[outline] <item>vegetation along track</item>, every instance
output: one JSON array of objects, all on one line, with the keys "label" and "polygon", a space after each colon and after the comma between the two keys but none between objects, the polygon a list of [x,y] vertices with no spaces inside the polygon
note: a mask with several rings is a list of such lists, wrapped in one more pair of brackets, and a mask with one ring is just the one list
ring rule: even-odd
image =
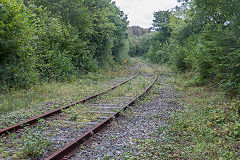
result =
[{"label": "vegetation along track", "polygon": [[[82,143],[94,134],[100,130],[113,120],[115,117],[119,116],[120,112],[124,110],[130,105],[131,105],[140,97],[152,87],[157,78],[157,76],[153,79],[153,75],[141,75],[133,82],[129,82],[129,84],[124,86],[117,91],[118,92],[113,91],[113,93],[99,98],[93,103],[86,104],[89,106],[93,106],[94,107],[94,111],[89,113],[97,113],[101,119],[101,116],[104,120],[99,122],[96,120],[96,124],[90,129],[85,132],[77,138],[70,143],[66,145],[62,148],[47,158],[45,159],[48,160],[63,159],[67,159],[71,157],[77,150]],[[148,80],[152,79],[152,82]],[[103,114],[106,117],[102,117]],[[114,113],[114,110],[118,110],[116,111]],[[109,116],[106,115],[111,115]]]},{"label": "vegetation along track", "polygon": [[8,134],[9,132],[16,131],[19,129],[23,128],[25,126],[30,124],[34,124],[38,122],[38,120],[43,118],[47,118],[56,114],[58,114],[62,112],[62,110],[67,109],[70,107],[75,105],[79,103],[82,103],[93,98],[95,98],[100,95],[104,94],[109,91],[112,90],[121,85],[136,77],[139,73],[136,73],[136,74],[132,76],[126,80],[118,84],[117,84],[110,88],[106,90],[93,95],[87,97],[81,100],[76,101],[60,108],[58,108],[49,112],[45,113],[29,119],[25,121],[20,122],[16,124],[0,130],[0,136],[4,134]]},{"label": "vegetation along track", "polygon": [[[48,156],[55,151],[69,142],[75,140],[79,136],[83,135],[82,138],[88,138],[93,133],[97,131],[106,124],[111,121],[111,119],[118,115],[120,111],[126,107],[134,102],[145,89],[150,83],[154,76],[147,74],[143,74],[138,76],[134,79],[119,87],[114,90],[109,91],[109,94],[103,94],[95,99],[91,99],[88,103],[80,104],[82,103],[76,104],[70,108],[66,109],[61,113],[55,116],[50,117],[46,120],[41,119],[37,120],[38,124],[34,127],[26,127],[26,129],[19,133],[15,133],[11,134],[7,137],[2,137],[0,147],[2,155],[0,155],[0,158],[5,157],[11,157],[11,159],[18,159],[25,158],[29,157],[42,159]],[[72,151],[70,147],[62,153],[68,152],[67,155],[69,155],[69,149]],[[91,132],[88,130],[92,128]],[[80,141],[84,141],[81,138]]]}]

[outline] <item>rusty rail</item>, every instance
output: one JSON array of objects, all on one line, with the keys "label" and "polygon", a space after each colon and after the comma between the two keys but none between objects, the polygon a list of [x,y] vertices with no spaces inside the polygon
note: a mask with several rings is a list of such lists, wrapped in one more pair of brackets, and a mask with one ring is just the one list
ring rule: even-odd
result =
[{"label": "rusty rail", "polygon": [[123,111],[130,105],[134,104],[134,102],[148,91],[153,85],[156,81],[158,76],[156,76],[151,84],[147,87],[143,93],[139,95],[134,98],[119,111],[113,114],[109,117],[104,120],[100,123],[96,125],[91,129],[83,134],[83,135],[79,137],[75,140],[68,144],[45,159],[46,160],[65,160],[69,159],[72,155],[76,153],[78,149],[80,144],[82,144],[88,139],[103,128],[113,120],[114,118],[119,116],[121,111]]},{"label": "rusty rail", "polygon": [[90,96],[78,101],[72,103],[60,108],[58,108],[52,111],[48,112],[44,114],[39,115],[28,120],[18,123],[14,125],[0,130],[0,136],[6,134],[10,133],[11,132],[17,131],[19,129],[24,128],[27,124],[32,125],[38,122],[38,120],[43,118],[47,118],[56,114],[62,113],[61,112],[61,111],[77,104],[82,103],[86,101],[96,97],[100,95],[104,94],[109,91],[114,89],[119,86],[127,82],[136,77],[139,73],[138,71],[137,73],[128,79],[106,90]]}]

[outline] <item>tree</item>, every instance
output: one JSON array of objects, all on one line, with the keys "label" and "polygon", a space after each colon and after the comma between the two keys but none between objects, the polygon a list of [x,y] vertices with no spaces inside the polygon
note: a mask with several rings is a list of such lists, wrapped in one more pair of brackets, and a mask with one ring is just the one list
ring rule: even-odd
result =
[{"label": "tree", "polygon": [[41,0],[1,0],[0,3],[0,69],[2,86],[11,87],[27,87],[33,85],[38,82],[52,80],[59,80],[63,81],[71,79],[72,76],[78,76],[85,72],[96,70],[97,65],[102,67],[118,62],[122,62],[122,59],[127,57],[128,47],[126,30],[128,24],[126,15],[116,7],[116,5],[109,0],[53,0],[49,1]]},{"label": "tree", "polygon": [[171,35],[171,31],[169,26],[170,18],[170,13],[167,9],[167,11],[162,11],[154,12],[153,29],[159,33],[159,37],[161,42],[167,41],[167,40],[170,36]]}]

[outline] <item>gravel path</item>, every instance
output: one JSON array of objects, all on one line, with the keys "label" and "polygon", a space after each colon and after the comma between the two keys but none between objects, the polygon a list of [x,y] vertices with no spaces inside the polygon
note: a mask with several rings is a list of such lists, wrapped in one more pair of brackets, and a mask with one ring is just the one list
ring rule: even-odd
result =
[{"label": "gravel path", "polygon": [[167,125],[167,122],[170,117],[173,110],[177,108],[177,100],[178,96],[176,93],[176,91],[168,82],[169,77],[165,75],[161,75],[149,94],[140,103],[136,105],[131,109],[124,113],[118,118],[113,121],[108,128],[101,132],[96,135],[83,145],[78,153],[72,157],[72,160],[85,159],[124,159],[123,156],[126,153],[133,152],[138,152],[138,150],[133,147],[138,139],[155,139],[160,142],[164,137],[164,132],[159,132],[157,136],[152,136],[157,133],[155,131],[160,127]]}]

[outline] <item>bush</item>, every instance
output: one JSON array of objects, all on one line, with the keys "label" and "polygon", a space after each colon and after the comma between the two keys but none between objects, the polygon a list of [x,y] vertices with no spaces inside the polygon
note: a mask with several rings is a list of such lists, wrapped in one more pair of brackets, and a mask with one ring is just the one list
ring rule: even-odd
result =
[{"label": "bush", "polygon": [[29,49],[23,45],[31,38],[31,33],[34,29],[33,20],[32,20],[35,15],[30,13],[24,5],[15,0],[0,0],[0,6],[1,4],[0,13],[1,13],[0,20],[1,27],[0,28],[0,55],[1,59],[0,64],[1,84],[3,84],[1,88],[5,86],[10,87],[25,87],[33,84],[38,81],[38,74],[34,64],[34,59],[29,51]]},{"label": "bush", "polygon": [[86,71],[92,71],[96,69],[97,64],[96,60],[93,60],[93,55],[90,55],[87,44],[79,38],[77,29],[69,25],[64,23],[57,17],[51,17],[48,12],[40,7],[38,8],[33,5],[29,5],[28,8],[20,1],[16,0],[1,0],[0,3],[1,6],[0,11],[1,15],[0,20],[1,29],[0,27],[0,71],[1,77],[0,81],[2,85],[0,89],[7,88],[25,88],[44,80],[69,80],[72,76],[81,74]]},{"label": "bush", "polygon": [[170,13],[163,11],[159,11],[156,17],[156,12],[155,14],[154,25],[159,28],[151,40],[150,48],[148,52],[145,56],[155,63],[165,63],[170,64],[179,71],[191,70],[194,74],[198,84],[208,83],[210,82],[216,87],[221,87],[226,90],[230,96],[239,95],[240,93],[240,56],[239,51],[240,38],[239,26],[240,22],[238,17],[239,13],[239,9],[236,1],[226,1],[228,0],[210,2],[205,0],[194,0],[192,1],[182,0],[182,6],[174,8]]}]

